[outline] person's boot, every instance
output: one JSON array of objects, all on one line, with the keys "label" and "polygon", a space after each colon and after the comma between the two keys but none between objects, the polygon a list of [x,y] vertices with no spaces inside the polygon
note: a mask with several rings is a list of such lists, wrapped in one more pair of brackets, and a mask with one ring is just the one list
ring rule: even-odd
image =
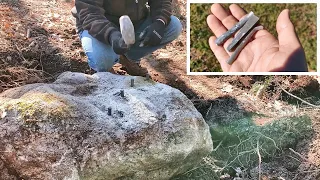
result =
[{"label": "person's boot", "polygon": [[129,75],[136,76],[140,76],[144,77],[148,74],[148,70],[147,69],[140,66],[140,62],[136,62],[129,60],[123,55],[120,56],[120,62],[118,63],[123,64],[121,65],[125,67],[124,68]]}]

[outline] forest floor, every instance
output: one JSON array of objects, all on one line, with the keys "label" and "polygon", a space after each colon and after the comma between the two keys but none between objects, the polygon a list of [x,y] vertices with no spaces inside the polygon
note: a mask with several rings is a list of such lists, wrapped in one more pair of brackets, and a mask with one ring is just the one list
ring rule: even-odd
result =
[{"label": "forest floor", "polygon": [[[205,116],[209,108],[214,107],[223,114],[229,114],[226,112],[243,110],[265,112],[270,110],[266,106],[275,102],[281,102],[284,106],[291,104],[297,105],[299,113],[307,114],[312,120],[312,127],[313,131],[306,135],[306,139],[299,141],[294,149],[300,164],[297,168],[288,170],[295,179],[320,179],[320,109],[309,105],[304,105],[301,101],[284,92],[286,91],[314,104],[320,104],[319,97],[319,84],[316,77],[302,76],[187,76],[186,71],[186,0],[174,0],[174,13],[181,21],[183,25],[183,31],[180,37],[165,47],[142,59],[141,63],[142,67],[147,69],[151,77],[155,81],[167,84],[180,90],[192,101],[197,109]],[[93,74],[87,63],[87,59],[75,30],[75,19],[71,16],[70,11],[75,2],[66,0],[0,0],[0,93],[4,90],[32,83],[47,82],[53,82],[58,75],[66,71],[82,72],[89,74]],[[256,92],[251,91],[256,84],[267,84],[262,93],[250,104],[245,105],[233,110],[235,101],[251,97],[257,97]],[[116,73],[126,75],[125,70],[120,65],[116,65]],[[280,162],[278,157],[273,161],[283,168],[285,162]],[[277,164],[272,166],[277,170]],[[279,156],[286,158],[285,154]]]}]

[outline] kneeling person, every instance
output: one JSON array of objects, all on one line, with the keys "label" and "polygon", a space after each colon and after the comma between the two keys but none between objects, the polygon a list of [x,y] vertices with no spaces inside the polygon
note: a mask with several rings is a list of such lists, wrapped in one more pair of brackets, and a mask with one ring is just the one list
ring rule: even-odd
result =
[{"label": "kneeling person", "polygon": [[[76,18],[78,32],[81,40],[82,46],[88,58],[88,63],[91,68],[98,72],[109,71],[113,65],[119,62],[120,55],[124,55],[128,59],[135,62],[139,62],[141,58],[168,44],[179,36],[182,30],[182,26],[178,18],[172,15],[172,0],[119,0],[115,1],[109,0],[76,0],[75,3],[76,7],[71,11]],[[130,46],[130,47],[125,44],[119,29],[119,18],[123,15],[128,15],[134,24],[136,37],[136,43]]]}]

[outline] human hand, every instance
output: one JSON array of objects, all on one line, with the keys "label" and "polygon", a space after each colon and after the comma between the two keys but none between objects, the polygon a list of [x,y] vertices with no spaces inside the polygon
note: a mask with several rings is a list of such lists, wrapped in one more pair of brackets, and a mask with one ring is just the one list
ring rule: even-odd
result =
[{"label": "human hand", "polygon": [[130,47],[126,44],[125,45],[124,39],[123,39],[121,34],[120,31],[114,31],[110,33],[109,41],[115,53],[119,55],[122,55],[129,51]]},{"label": "human hand", "polygon": [[159,20],[154,21],[152,24],[145,28],[139,36],[141,42],[139,46],[141,47],[148,46],[155,46],[160,44],[164,34],[165,28],[165,23]]},{"label": "human hand", "polygon": [[278,72],[285,71],[289,72],[308,71],[304,52],[297,36],[293,25],[289,18],[289,10],[286,9],[282,11],[278,17],[276,27],[279,41],[270,33],[266,30],[259,30],[253,37],[241,52],[235,61],[231,65],[227,64],[227,60],[233,52],[226,51],[227,46],[230,44],[233,38],[228,39],[222,46],[217,46],[214,41],[218,37],[234,26],[240,19],[246,15],[246,13],[242,8],[237,5],[233,4],[229,7],[231,14],[224,9],[220,4],[213,4],[211,7],[211,13],[207,18],[207,23],[215,35],[215,36],[210,37],[209,42],[210,47],[220,64],[223,71],[248,72],[267,72],[274,71]]}]

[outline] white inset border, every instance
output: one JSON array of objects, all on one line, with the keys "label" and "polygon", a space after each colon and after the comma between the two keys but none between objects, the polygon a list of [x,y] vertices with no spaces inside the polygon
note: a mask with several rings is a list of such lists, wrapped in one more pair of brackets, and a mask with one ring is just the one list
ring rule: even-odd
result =
[{"label": "white inset border", "polygon": [[[263,1],[248,0],[245,2],[242,1],[244,0],[225,0],[222,2],[214,0],[187,0],[187,24],[186,28],[187,34],[187,75],[316,75],[320,76],[320,62],[318,62],[318,59],[320,55],[320,50],[318,46],[320,41],[318,37],[320,35],[320,31],[318,27],[320,23],[320,18],[318,17],[320,14],[320,9],[318,1],[314,0],[304,0],[304,2],[300,2],[297,0],[273,0],[262,2]],[[316,26],[317,30],[316,42],[317,44],[317,72],[191,72],[190,69],[190,54],[191,50],[190,45],[191,45],[190,38],[190,4],[193,3],[203,3],[208,4],[221,3],[278,3],[276,4],[283,3],[312,3],[316,4],[317,8]]]}]

